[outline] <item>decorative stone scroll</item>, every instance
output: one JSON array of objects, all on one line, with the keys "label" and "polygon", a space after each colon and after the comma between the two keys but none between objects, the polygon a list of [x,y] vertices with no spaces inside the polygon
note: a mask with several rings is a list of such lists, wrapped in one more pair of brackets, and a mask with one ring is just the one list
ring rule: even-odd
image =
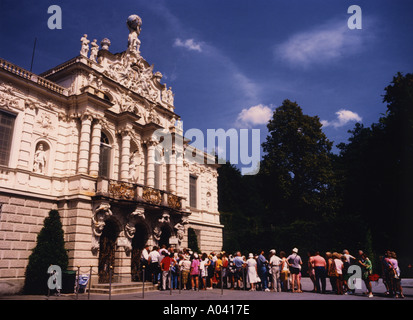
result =
[{"label": "decorative stone scroll", "polygon": [[129,215],[128,220],[126,224],[124,229],[127,242],[124,246],[124,248],[127,254],[131,253],[132,247],[132,239],[134,238],[136,231],[135,225],[139,219],[145,219],[144,208],[138,207]]},{"label": "decorative stone scroll", "polygon": [[110,209],[110,205],[107,203],[102,203],[95,209],[95,213],[92,219],[92,244],[91,248],[93,252],[97,252],[99,250],[100,246],[100,236],[101,236],[106,223],[105,222],[111,215],[112,217],[112,212]]}]

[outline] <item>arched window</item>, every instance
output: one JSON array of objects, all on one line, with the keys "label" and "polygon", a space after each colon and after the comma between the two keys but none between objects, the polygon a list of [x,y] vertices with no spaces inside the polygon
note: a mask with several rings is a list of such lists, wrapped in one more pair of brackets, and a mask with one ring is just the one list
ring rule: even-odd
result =
[{"label": "arched window", "polygon": [[109,139],[106,134],[102,132],[101,134],[100,149],[99,173],[99,176],[103,178],[109,178],[110,167],[111,147]]}]

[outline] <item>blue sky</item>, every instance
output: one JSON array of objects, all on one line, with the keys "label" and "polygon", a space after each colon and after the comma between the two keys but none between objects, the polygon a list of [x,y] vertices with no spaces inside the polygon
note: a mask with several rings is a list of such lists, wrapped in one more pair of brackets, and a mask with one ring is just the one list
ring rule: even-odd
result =
[{"label": "blue sky", "polygon": [[[359,0],[309,1],[254,0],[193,0],[57,1],[22,1],[0,0],[0,57],[29,70],[34,38],[38,37],[33,72],[40,73],[79,54],[81,37],[85,32],[91,39],[108,37],[111,41],[110,51],[115,53],[126,50],[128,32],[125,22],[129,14],[138,14],[143,20],[140,51],[143,57],[164,75],[163,82],[172,87],[175,94],[176,112],[183,118],[184,130],[191,128],[210,129],[249,128],[261,129],[261,143],[268,132],[265,125],[272,112],[285,99],[296,101],[307,115],[318,115],[324,124],[323,130],[335,145],[346,140],[357,120],[367,126],[376,121],[386,108],[382,101],[384,90],[398,71],[405,73],[413,72],[413,2],[408,0],[389,1],[385,0],[365,1]],[[62,7],[63,27],[60,31],[47,28],[47,8],[52,4]],[[346,25],[351,15],[347,13],[348,7],[354,4],[362,8],[362,30],[350,30]]]}]

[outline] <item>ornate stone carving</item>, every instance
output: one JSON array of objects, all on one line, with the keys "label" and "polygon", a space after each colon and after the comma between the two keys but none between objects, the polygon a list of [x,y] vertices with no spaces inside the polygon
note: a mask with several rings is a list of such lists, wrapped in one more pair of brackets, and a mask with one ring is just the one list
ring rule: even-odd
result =
[{"label": "ornate stone carving", "polygon": [[87,38],[87,34],[84,34],[82,38],[80,39],[81,43],[81,47],[80,54],[81,55],[87,58],[88,53],[89,49],[89,44],[90,42]]},{"label": "ornate stone carving", "polygon": [[105,225],[105,221],[111,216],[112,216],[112,212],[110,209],[110,205],[107,203],[102,203],[96,208],[94,216],[92,218],[92,235],[93,233],[92,242],[92,248],[91,246],[92,251],[98,251],[100,246],[99,243],[100,237],[102,234]]},{"label": "ornate stone carving", "polygon": [[156,241],[159,241],[161,237],[162,231],[159,225],[156,225],[153,230],[153,236]]},{"label": "ornate stone carving", "polygon": [[[127,24],[129,29],[128,46],[127,50],[121,54],[117,55],[114,61],[109,59],[102,58],[99,62],[105,68],[103,74],[124,86],[128,89],[154,102],[158,101],[160,97],[160,91],[157,87],[162,76],[158,71],[155,75],[153,72],[153,65],[148,67],[147,64],[140,55],[139,46],[140,48],[140,41],[138,38],[141,28],[141,20],[137,15],[133,15],[128,18]],[[107,50],[101,41],[102,49]],[[166,97],[170,97],[168,93]]]},{"label": "ornate stone carving", "polygon": [[144,187],[142,196],[143,200],[149,203],[156,205],[160,205],[162,202],[162,196],[160,191],[159,190],[147,187]]},{"label": "ornate stone carving", "polygon": [[109,48],[111,44],[110,40],[108,38],[104,38],[104,40],[103,38],[100,44],[101,44],[101,49],[104,50],[109,50]]},{"label": "ornate stone carving", "polygon": [[6,84],[2,84],[0,88],[0,106],[9,109],[21,109],[19,106],[19,99],[13,95],[15,95],[15,93],[11,86]]},{"label": "ornate stone carving", "polygon": [[182,207],[181,198],[177,196],[172,194],[168,194],[167,200],[168,202],[168,206],[173,209],[178,210],[180,210]]},{"label": "ornate stone carving", "polygon": [[125,182],[111,181],[110,180],[108,191],[112,198],[128,200],[132,200],[134,198],[135,190],[133,184]]},{"label": "ornate stone carving", "polygon": [[139,105],[131,96],[130,93],[123,93],[118,89],[117,88],[117,93],[118,93],[115,97],[116,102],[119,106],[120,112],[130,112],[140,116],[142,115],[141,112]]},{"label": "ornate stone carving", "polygon": [[183,219],[175,225],[174,228],[176,230],[176,234],[178,239],[179,244],[183,241],[185,234],[185,229],[184,225],[187,224],[188,224],[188,219]]},{"label": "ornate stone carving", "polygon": [[98,46],[97,41],[98,40],[94,39],[91,44],[91,51],[89,59],[94,60],[92,61],[96,62],[96,59],[98,54],[99,48],[99,44]]},{"label": "ornate stone carving", "polygon": [[127,22],[127,26],[129,30],[128,43],[128,52],[138,55],[140,54],[140,50],[139,52],[141,42],[138,38],[139,35],[141,30],[142,21],[140,17],[136,15],[132,15],[128,17]]},{"label": "ornate stone carving", "polygon": [[45,173],[46,157],[46,153],[44,149],[43,143],[39,143],[38,146],[37,150],[35,151],[33,168],[33,172],[44,174]]},{"label": "ornate stone carving", "polygon": [[164,88],[162,92],[162,101],[168,104],[173,105],[174,103],[174,95],[172,91],[172,89],[170,86],[168,90],[166,85],[164,85]]},{"label": "ornate stone carving", "polygon": [[47,136],[50,131],[54,129],[54,127],[51,119],[49,114],[44,112],[43,112],[40,117],[41,118],[37,120],[37,122],[44,131],[44,135]]}]

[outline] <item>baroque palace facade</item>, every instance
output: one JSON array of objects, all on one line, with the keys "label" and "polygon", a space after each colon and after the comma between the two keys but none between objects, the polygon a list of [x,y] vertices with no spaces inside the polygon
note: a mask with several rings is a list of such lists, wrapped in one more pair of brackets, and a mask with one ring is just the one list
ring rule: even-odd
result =
[{"label": "baroque palace facade", "polygon": [[[51,209],[56,209],[61,216],[71,269],[93,267],[93,282],[108,282],[108,266],[113,265],[114,282],[129,282],[134,278],[144,244],[152,246],[166,244],[177,248],[188,247],[188,228],[194,228],[200,249],[207,252],[222,250],[222,229],[218,209],[217,170],[214,157],[195,149],[183,138],[180,117],[175,113],[173,92],[160,82],[163,74],[154,70],[141,55],[139,35],[142,21],[137,15],[131,15],[126,22],[129,30],[128,46],[125,52],[114,54],[109,51],[110,40],[106,38],[99,43],[88,40],[86,35],[82,36],[80,55],[40,75],[32,73],[0,58],[0,284],[22,284],[29,255],[36,244],[36,237]],[[165,132],[176,141],[168,151],[153,133],[160,131]]]}]

